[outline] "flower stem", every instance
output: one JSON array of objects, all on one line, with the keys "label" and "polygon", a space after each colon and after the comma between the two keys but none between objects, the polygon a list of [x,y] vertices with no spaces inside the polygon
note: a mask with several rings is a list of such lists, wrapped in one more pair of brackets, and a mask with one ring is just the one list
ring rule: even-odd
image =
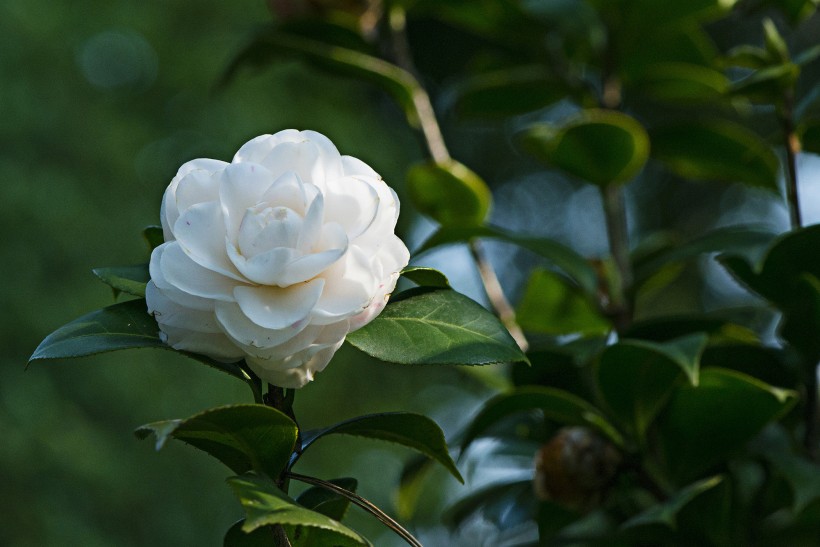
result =
[{"label": "flower stem", "polygon": [[289,472],[286,475],[290,478],[309,484],[315,485],[333,492],[347,499],[351,502],[369,512],[384,524],[394,531],[410,545],[417,547],[423,547],[421,543],[411,534],[397,522],[371,502],[355,493],[347,490],[333,483],[316,478],[295,473]]}]

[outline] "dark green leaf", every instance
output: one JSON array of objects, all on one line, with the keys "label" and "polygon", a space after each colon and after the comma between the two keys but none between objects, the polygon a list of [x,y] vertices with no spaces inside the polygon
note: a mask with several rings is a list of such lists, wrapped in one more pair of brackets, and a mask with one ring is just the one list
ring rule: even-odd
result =
[{"label": "dark green leaf", "polygon": [[485,182],[476,174],[461,163],[451,160],[445,163],[427,162],[419,163],[410,168],[406,175],[408,191],[417,209],[443,225],[479,225],[486,219],[492,200],[492,195]]},{"label": "dark green leaf", "polygon": [[526,357],[501,323],[493,314],[464,295],[451,290],[432,290],[419,292],[405,298],[399,297],[389,303],[378,317],[364,327],[348,335],[347,340],[353,345],[367,354],[387,362],[406,364],[428,364],[481,365],[512,362],[527,362]]},{"label": "dark green leaf", "polygon": [[801,146],[804,151],[816,154],[820,154],[820,119],[811,119],[801,124],[799,132]]},{"label": "dark green leaf", "polygon": [[723,64],[727,66],[736,66],[755,69],[760,69],[770,65],[773,61],[769,53],[765,49],[747,44],[743,44],[731,49],[723,60]]},{"label": "dark green leaf", "polygon": [[260,527],[249,533],[244,532],[242,529],[245,523],[245,519],[241,519],[231,526],[225,536],[223,542],[223,547],[281,547],[276,545],[273,534],[271,529],[267,527]]},{"label": "dark green leaf", "polygon": [[673,103],[709,103],[718,102],[722,100],[728,87],[728,80],[723,74],[709,67],[682,63],[659,63],[650,66],[640,79],[635,83],[636,89],[657,100]]},{"label": "dark green leaf", "polygon": [[148,264],[142,264],[142,265],[96,268],[92,270],[95,275],[117,292],[122,292],[144,298],[145,294],[145,287],[150,278]]},{"label": "dark green leaf", "polygon": [[405,465],[400,476],[398,489],[396,495],[396,510],[400,518],[409,520],[413,515],[423,491],[426,480],[429,476],[433,468],[434,464],[433,460],[423,456],[411,458]]},{"label": "dark green leaf", "polygon": [[426,287],[432,287],[444,289],[450,289],[449,281],[445,275],[439,271],[435,269],[427,267],[417,267],[409,266],[402,270],[401,275],[419,286]]},{"label": "dark green leaf", "polygon": [[[148,314],[144,299],[138,299],[118,303],[85,315],[61,327],[44,339],[34,352],[29,361],[83,357],[105,352],[137,348],[157,348],[175,351],[159,339],[159,328],[154,318]],[[247,377],[236,363],[226,363],[218,362],[205,356],[184,352],[178,352],[244,381]]]},{"label": "dark green leaf", "polygon": [[521,114],[542,108],[565,98],[569,91],[564,83],[552,76],[540,65],[528,65],[512,68],[507,68],[474,76],[463,82],[457,89],[456,109],[459,114],[466,117],[479,116],[507,116]]},{"label": "dark green leaf", "polygon": [[622,525],[622,529],[636,528],[642,526],[660,524],[673,529],[677,529],[677,518],[682,509],[700,495],[720,484],[723,480],[723,476],[715,476],[697,482],[677,491],[667,501],[654,505],[628,520]]},{"label": "dark green leaf", "polygon": [[159,338],[159,329],[153,317],[148,314],[145,301],[140,299],[123,302],[92,312],[77,319],[56,330],[41,342],[31,357],[29,361],[81,357],[109,351],[145,347],[168,348]]},{"label": "dark green leaf", "polygon": [[516,318],[523,329],[534,332],[555,335],[579,333],[583,335],[603,334],[611,330],[611,325],[601,314],[594,303],[576,287],[569,285],[563,277],[549,270],[537,269],[532,272],[521,301],[517,307]]},{"label": "dark green leaf", "polygon": [[655,317],[634,322],[623,334],[624,339],[642,339],[657,342],[666,342],[673,339],[696,333],[707,333],[711,339],[723,341],[730,340],[736,342],[741,341],[752,344],[759,342],[759,337],[754,331],[729,319],[713,315],[677,315],[673,316]]},{"label": "dark green leaf", "polygon": [[416,96],[425,93],[410,73],[377,57],[352,49],[326,43],[320,40],[273,28],[258,33],[230,64],[222,80],[227,83],[242,66],[264,64],[273,59],[292,58],[307,61],[319,68],[344,75],[364,79],[380,87],[391,95],[404,110],[411,124],[415,126],[418,122],[415,105]]},{"label": "dark green leaf", "polygon": [[738,450],[766,425],[786,412],[797,399],[794,392],[773,387],[741,373],[719,368],[708,368],[701,371],[699,384],[695,386],[687,384],[681,385],[672,395],[666,407],[657,420],[659,444],[665,465],[672,480],[679,484],[689,482],[710,469]]},{"label": "dark green leaf", "polygon": [[441,245],[466,242],[473,238],[492,238],[497,239],[518,245],[548,260],[563,272],[589,294],[594,295],[597,290],[597,275],[594,269],[587,260],[568,247],[549,239],[515,234],[501,229],[489,226],[479,227],[444,227],[434,234],[416,251],[416,255]]},{"label": "dark green leaf", "polygon": [[544,124],[534,126],[523,134],[523,144],[534,156],[549,165],[588,182],[601,186],[626,183],[636,176],[647,160],[649,153],[649,139],[642,125],[634,119],[620,112],[601,110],[587,110],[562,126],[558,128]]},{"label": "dark green leaf", "polygon": [[770,104],[778,104],[788,90],[793,89],[800,72],[800,67],[793,63],[788,62],[781,64],[760,69],[743,79],[732,84],[729,89],[729,93],[734,96],[741,96],[755,103]]},{"label": "dark green leaf", "polygon": [[309,431],[303,434],[302,449],[307,450],[316,440],[331,434],[344,434],[393,442],[417,451],[439,462],[455,477],[462,483],[463,479],[449,454],[443,432],[434,421],[423,415],[402,412],[367,415],[351,419],[320,430]]},{"label": "dark green leaf", "polygon": [[750,226],[733,226],[714,230],[686,242],[671,246],[666,250],[635,261],[634,265],[636,284],[640,284],[666,265],[692,259],[706,253],[723,252],[729,252],[746,256],[755,261],[760,259],[776,236],[773,232],[761,228]]},{"label": "dark green leaf", "polygon": [[288,463],[296,441],[297,428],[293,421],[281,412],[268,406],[247,404],[226,406],[210,409],[186,419],[162,421],[144,425],[134,432],[141,440],[153,433],[156,437],[156,449],[160,450],[170,438],[181,440],[212,455],[238,474],[251,470],[276,478]]},{"label": "dark green leaf", "polygon": [[547,387],[525,386],[495,397],[488,401],[473,420],[465,433],[461,444],[462,452],[478,437],[500,420],[514,414],[532,410],[542,410],[545,418],[558,424],[587,425],[596,428],[617,444],[621,444],[622,440],[615,428],[611,426],[601,412],[586,401],[576,396],[558,389]]},{"label": "dark green leaf", "polygon": [[740,125],[723,120],[679,122],[659,127],[652,131],[652,153],[670,169],[681,177],[729,182],[742,182],[748,185],[778,192],[779,163],[776,155],[760,137]]},{"label": "dark green leaf", "polygon": [[[245,510],[247,516],[241,531],[249,533],[263,526],[280,524],[297,533],[303,528],[301,532],[310,534],[310,545],[332,545],[342,547],[354,547],[371,545],[368,541],[353,530],[322,514],[302,507],[276,487],[274,483],[267,478],[247,474],[240,477],[229,478],[228,483]],[[290,538],[295,545],[308,546],[303,538]]]},{"label": "dark green leaf", "polygon": [[164,238],[163,231],[161,226],[147,226],[143,231],[143,237],[148,245],[150,250],[152,250],[160,245],[164,242]]},{"label": "dark green leaf", "polygon": [[640,439],[644,438],[647,429],[668,400],[682,376],[686,377],[690,385],[697,385],[699,376],[699,359],[707,339],[704,334],[694,334],[661,344],[635,340],[624,340],[605,349],[600,359],[596,371],[598,389],[603,399],[614,415],[634,434]]},{"label": "dark green leaf", "polygon": [[[314,486],[309,488],[297,497],[297,502],[302,506],[322,514],[338,521],[342,520],[350,504],[349,500],[325,488],[318,486]],[[327,481],[350,492],[355,492],[359,482],[353,478],[341,478]]]},{"label": "dark green leaf", "polygon": [[779,473],[786,479],[793,493],[792,509],[796,515],[816,500],[820,498],[820,466],[801,455],[789,433],[780,424],[768,428],[752,443],[751,450],[772,464]]}]

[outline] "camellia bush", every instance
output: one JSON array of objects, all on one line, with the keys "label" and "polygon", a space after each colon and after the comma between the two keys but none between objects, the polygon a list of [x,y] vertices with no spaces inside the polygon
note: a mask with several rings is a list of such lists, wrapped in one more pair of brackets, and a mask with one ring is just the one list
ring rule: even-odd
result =
[{"label": "camellia bush", "polygon": [[[803,213],[818,210],[799,200],[819,175],[802,160],[820,152],[820,20],[813,0],[269,0],[274,22],[261,25],[235,54],[217,87],[280,63],[301,63],[336,77],[360,79],[388,124],[418,134],[428,159],[406,167],[406,180],[383,181],[376,166],[343,154],[346,146],[314,131],[277,128],[242,145],[231,160],[195,159],[182,165],[158,205],[159,225],[145,228],[151,261],[137,266],[95,268],[94,274],[123,298],[57,329],[34,351],[31,361],[72,358],[137,347],[176,351],[248,384],[253,401],[204,410],[194,416],[146,424],[135,432],[161,446],[178,439],[218,459],[234,474],[227,481],[246,514],[224,536],[225,546],[369,546],[371,541],[342,523],[350,503],[367,511],[411,545],[422,545],[398,520],[356,493],[357,479],[300,474],[298,461],[319,439],[339,434],[389,441],[415,451],[397,486],[404,521],[435,487],[428,475],[444,470],[463,482],[459,467],[491,476],[501,456],[524,463],[519,472],[461,492],[440,519],[456,532],[477,518],[493,523],[497,545],[817,545],[820,537],[820,436],[817,365],[820,355],[820,227],[804,225]],[[503,364],[503,385],[447,443],[439,425],[424,415],[404,411],[366,415],[315,430],[301,430],[293,405],[298,389],[310,389],[345,341],[378,360],[405,365],[478,367]],[[486,296],[486,308],[464,295],[438,270],[423,266],[428,257],[452,252],[456,244],[468,249]],[[602,253],[591,253],[548,217],[558,212],[594,235],[599,218]],[[412,253],[395,233],[400,207],[412,222],[436,226]],[[540,220],[523,227],[517,207]],[[508,265],[492,259],[499,247],[508,250]],[[297,496],[289,494],[294,481],[310,485]],[[305,89],[309,92],[334,100],[332,89]],[[777,223],[779,210],[788,211],[789,227]],[[517,202],[498,198],[518,191],[526,196]],[[570,205],[567,187],[585,202]]]}]

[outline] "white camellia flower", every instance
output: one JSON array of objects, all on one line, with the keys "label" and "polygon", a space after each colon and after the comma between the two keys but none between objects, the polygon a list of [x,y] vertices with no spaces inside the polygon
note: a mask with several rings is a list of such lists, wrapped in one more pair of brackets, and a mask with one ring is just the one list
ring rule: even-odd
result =
[{"label": "white camellia flower", "polygon": [[157,319],[163,340],[175,349],[198,353],[226,363],[244,358],[252,370],[265,381],[286,388],[302,387],[325,367],[348,333],[368,323],[379,314],[409,258],[407,247],[394,233],[399,211],[398,197],[373,169],[356,158],[341,155],[329,139],[316,132],[287,130],[253,139],[241,147],[231,163],[201,158],[183,164],[164,194],[161,219],[165,242],[152,252],[146,298],[149,311]]}]

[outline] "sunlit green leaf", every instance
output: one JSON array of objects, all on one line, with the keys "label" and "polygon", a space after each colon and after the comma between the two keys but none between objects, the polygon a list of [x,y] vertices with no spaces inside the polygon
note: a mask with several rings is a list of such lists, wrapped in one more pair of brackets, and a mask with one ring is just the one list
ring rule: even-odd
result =
[{"label": "sunlit green leaf", "polygon": [[597,385],[603,399],[614,415],[640,439],[644,437],[647,429],[666,403],[676,387],[681,383],[681,377],[685,377],[690,385],[697,385],[699,380],[699,359],[707,341],[704,334],[694,334],[661,344],[635,340],[624,340],[607,348],[601,355],[596,371]]},{"label": "sunlit green leaf", "polygon": [[342,434],[388,441],[413,449],[442,464],[455,477],[462,483],[463,479],[449,454],[443,432],[434,421],[424,415],[403,412],[363,415],[323,429],[304,432],[302,440],[302,451],[306,451],[317,440],[331,434]]},{"label": "sunlit green leaf", "polygon": [[148,269],[148,264],[142,264],[142,265],[96,268],[92,271],[98,278],[118,292],[122,292],[136,296],[145,297],[145,286],[150,279],[150,275]]},{"label": "sunlit green leaf", "polygon": [[143,425],[134,432],[141,440],[152,434],[156,435],[156,450],[161,449],[168,440],[172,438],[183,441],[215,457],[237,474],[252,470],[276,478],[286,466],[293,451],[297,435],[297,428],[293,421],[280,411],[264,405],[247,404],[226,406],[210,409],[186,419],[161,421]]},{"label": "sunlit green leaf", "polygon": [[450,289],[449,281],[443,273],[435,269],[427,267],[419,267],[409,266],[402,270],[401,275],[419,286],[440,288],[443,289]]},{"label": "sunlit green leaf", "polygon": [[637,175],[649,157],[649,139],[642,125],[634,119],[620,112],[600,110],[586,110],[562,126],[556,127],[544,124],[533,126],[524,133],[522,138],[525,148],[544,163],[585,181],[601,186],[626,183]]},{"label": "sunlit green leaf", "polygon": [[[247,516],[241,530],[247,534],[263,526],[279,524],[288,527],[299,527],[306,528],[311,540],[310,545],[332,545],[342,547],[354,547],[371,545],[367,540],[354,531],[335,520],[324,515],[301,506],[281,491],[269,478],[247,474],[242,476],[229,478],[228,483],[245,510]],[[307,544],[298,537],[290,538],[294,545],[306,546]]]},{"label": "sunlit green leaf", "polygon": [[497,239],[518,245],[548,260],[582,288],[591,296],[597,292],[597,274],[589,262],[569,247],[547,238],[515,234],[501,229],[489,226],[479,227],[443,227],[423,243],[416,253],[418,255],[438,246],[443,245],[468,242],[471,238],[490,238]]},{"label": "sunlit green leaf", "polygon": [[657,127],[652,132],[652,154],[664,163],[668,168],[682,177],[729,182],[741,182],[751,186],[778,192],[779,160],[764,140],[740,125],[724,120],[704,120],[696,121],[678,122]]},{"label": "sunlit green leaf", "polygon": [[585,400],[564,391],[549,387],[526,386],[517,388],[510,392],[498,395],[485,404],[471,423],[465,433],[461,444],[462,452],[478,437],[500,420],[514,414],[532,410],[542,410],[546,419],[562,425],[585,425],[595,427],[618,445],[622,442],[620,435],[608,422],[601,412]]},{"label": "sunlit green leaf", "polygon": [[640,79],[636,81],[636,89],[657,100],[674,103],[689,103],[718,102],[722,100],[728,87],[728,80],[723,74],[709,67],[682,63],[659,63],[650,66]]},{"label": "sunlit green leaf", "polygon": [[517,321],[523,329],[534,332],[556,335],[578,333],[589,335],[605,333],[613,327],[602,315],[593,302],[576,287],[570,285],[560,276],[548,270],[538,269],[532,272],[523,296],[516,310]]},{"label": "sunlit green leaf", "polygon": [[482,365],[498,363],[527,362],[526,357],[501,323],[493,314],[464,295],[451,290],[428,290],[408,291],[392,300],[378,317],[362,328],[348,335],[347,340],[360,350],[383,361],[404,364]]},{"label": "sunlit green leaf", "polygon": [[664,410],[657,419],[659,444],[665,467],[673,480],[679,484],[693,480],[738,450],[766,425],[780,416],[794,404],[797,396],[794,392],[773,387],[741,373],[719,368],[708,368],[701,371],[699,385],[683,384],[675,390]]},{"label": "sunlit green leaf", "polygon": [[488,214],[492,201],[492,195],[485,182],[476,174],[461,163],[451,160],[445,163],[427,162],[417,164],[410,168],[406,175],[408,192],[417,208],[443,225],[479,225],[484,221]]}]

